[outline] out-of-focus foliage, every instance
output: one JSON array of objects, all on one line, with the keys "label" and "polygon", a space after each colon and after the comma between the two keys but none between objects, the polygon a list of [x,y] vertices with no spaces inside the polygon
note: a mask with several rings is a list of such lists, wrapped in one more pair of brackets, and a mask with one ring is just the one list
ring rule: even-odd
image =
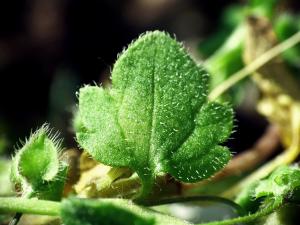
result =
[{"label": "out-of-focus foliage", "polygon": [[247,211],[252,212],[259,209],[260,206],[264,206],[264,202],[269,202],[271,201],[284,203],[289,202],[293,202],[295,198],[297,198],[299,194],[298,191],[300,187],[300,170],[298,166],[280,166],[267,177],[261,180],[256,181],[251,184],[245,189],[241,192],[239,196],[237,197],[236,202],[247,210]]},{"label": "out-of-focus foliage", "polygon": [[[212,75],[211,84],[211,89],[212,89],[219,85],[231,75],[243,68],[245,66],[243,62],[243,53],[245,37],[245,21],[247,17],[252,15],[265,17],[272,21],[277,36],[279,41],[283,41],[300,29],[299,22],[300,24],[299,16],[294,15],[285,11],[282,14],[277,8],[280,1],[276,0],[266,1],[260,1],[252,0],[246,5],[234,5],[225,10],[221,18],[220,27],[218,30],[199,45],[199,52],[206,60],[203,64]],[[284,59],[291,67],[299,69],[300,46],[299,44],[284,53]],[[244,84],[248,81],[244,81],[239,84],[235,85],[228,93],[225,99],[229,97],[234,103],[238,104],[243,98],[245,88]]]},{"label": "out-of-focus foliage", "polygon": [[[300,16],[290,13],[281,13],[276,19],[274,25],[274,29],[276,33],[277,37],[279,41],[283,41],[294,34],[300,30]],[[297,44],[297,45],[291,48],[284,52],[283,53],[282,55],[287,64],[293,68],[295,72],[299,72],[300,66],[300,44]]]},{"label": "out-of-focus foliage", "polygon": [[0,196],[10,196],[14,194],[13,189],[12,183],[10,181],[10,177],[9,173],[11,166],[11,161],[7,159],[1,158],[0,156]]}]

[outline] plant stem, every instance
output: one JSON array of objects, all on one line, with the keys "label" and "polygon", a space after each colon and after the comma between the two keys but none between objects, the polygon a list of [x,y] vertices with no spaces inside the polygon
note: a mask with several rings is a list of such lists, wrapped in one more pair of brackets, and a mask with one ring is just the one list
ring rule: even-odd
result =
[{"label": "plant stem", "polygon": [[260,218],[266,216],[270,214],[281,207],[283,203],[283,201],[279,200],[281,201],[274,201],[274,203],[270,206],[262,209],[258,212],[245,216],[235,218],[221,221],[216,221],[207,223],[197,224],[198,225],[232,225],[236,224],[245,223],[251,222]]},{"label": "plant stem", "polygon": [[13,197],[0,197],[0,212],[14,212],[21,213],[34,214],[41,215],[58,216],[60,213],[60,203],[58,202],[49,201],[34,199],[15,198]]},{"label": "plant stem", "polygon": [[300,31],[295,34],[283,42],[277,45],[264,53],[257,58],[251,63],[242,69],[230,76],[230,78],[225,81],[218,86],[209,94],[209,98],[210,100],[214,100],[220,96],[226,91],[233,86],[238,82],[252,73],[272,59],[286,50],[294,46],[298,43],[300,42]]},{"label": "plant stem", "polygon": [[[13,212],[33,214],[40,215],[59,216],[61,208],[61,203],[57,202],[49,201],[34,199],[30,199],[7,197],[0,197],[0,212]],[[227,220],[221,221],[209,222],[211,223],[197,224],[200,225],[232,225],[234,224],[253,221],[261,217],[268,215],[282,206],[283,202],[282,200],[276,200],[271,206],[263,208],[262,210],[256,213]],[[178,202],[182,202],[192,200],[221,200],[221,202],[228,203],[232,201],[216,197],[208,196],[195,196],[197,197],[179,198],[160,200],[156,202],[160,204],[165,204],[174,203],[174,201]],[[233,205],[232,203],[229,204]]]},{"label": "plant stem", "polygon": [[[24,213],[21,213],[17,212],[9,223],[9,225],[17,225],[21,218],[23,214]],[[23,198],[30,198],[34,196],[34,192],[30,189],[29,188],[29,192],[25,193],[23,196]]]}]

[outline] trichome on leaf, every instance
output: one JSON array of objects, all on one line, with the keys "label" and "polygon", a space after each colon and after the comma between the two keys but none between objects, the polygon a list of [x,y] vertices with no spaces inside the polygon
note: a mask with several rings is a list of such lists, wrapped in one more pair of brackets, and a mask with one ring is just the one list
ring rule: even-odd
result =
[{"label": "trichome on leaf", "polygon": [[24,145],[16,154],[13,160],[11,172],[11,177],[14,183],[20,187],[23,197],[38,197],[39,199],[58,200],[61,198],[67,172],[67,164],[59,160],[60,143],[56,138],[51,135],[48,127],[44,124],[40,129],[33,133],[29,139]]},{"label": "trichome on leaf", "polygon": [[209,75],[191,59],[184,49],[183,46],[164,32],[155,31],[144,34],[134,42],[121,54],[116,62],[112,71],[112,89],[95,86],[86,86],[80,89],[79,96],[79,109],[75,121],[77,139],[81,147],[86,150],[97,160],[105,164],[117,167],[127,167],[138,173],[143,185],[142,194],[144,198],[149,194],[155,182],[155,177],[161,173],[168,173],[177,179],[184,182],[196,182],[211,176],[225,165],[231,157],[230,151],[226,147],[218,145],[225,141],[231,133],[233,125],[232,119],[233,115],[232,109],[228,106],[213,102],[208,102],[207,98]]}]

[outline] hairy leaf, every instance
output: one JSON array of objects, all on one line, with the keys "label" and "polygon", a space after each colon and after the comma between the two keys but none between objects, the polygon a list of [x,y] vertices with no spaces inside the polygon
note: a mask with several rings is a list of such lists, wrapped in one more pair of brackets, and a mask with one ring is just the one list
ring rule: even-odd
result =
[{"label": "hairy leaf", "polygon": [[188,223],[175,218],[169,217],[171,216],[161,214],[149,209],[135,205],[129,200],[115,199],[89,200],[85,199],[69,198],[62,202],[61,212],[62,220],[65,225],[132,225],[130,224],[139,225],[165,225],[169,224],[176,225],[186,225],[190,223]]},{"label": "hairy leaf", "polygon": [[34,133],[33,133],[29,139],[19,151],[18,151],[13,159],[11,174],[12,181],[16,184],[21,186],[22,191],[24,196],[37,196],[42,199],[58,200],[61,196],[67,172],[67,165],[59,161],[59,142],[53,138],[49,137],[48,126],[44,126]]},{"label": "hairy leaf", "polygon": [[300,168],[293,166],[280,166],[274,171],[266,178],[262,180],[257,181],[251,184],[248,188],[244,189],[237,198],[235,201],[247,210],[251,212],[258,210],[261,205],[270,204],[276,202],[281,202],[281,205],[285,201],[289,201],[293,202],[294,200],[298,201],[299,190],[300,186]]},{"label": "hairy leaf", "polygon": [[254,194],[256,198],[267,196],[282,197],[282,198],[286,197],[290,194],[295,190],[300,187],[300,170],[298,167],[286,166],[281,166],[272,173],[267,179],[260,181],[256,188],[255,187],[255,192]]},{"label": "hairy leaf", "polygon": [[218,145],[228,138],[232,129],[232,110],[227,106],[207,101],[208,81],[208,74],[191,59],[181,45],[164,32],[155,31],[146,33],[128,47],[119,57],[114,66],[112,73],[112,89],[105,89],[95,86],[87,86],[80,89],[79,96],[79,111],[76,118],[76,133],[77,139],[82,148],[86,149],[96,160],[111,166],[128,167],[137,172],[142,181],[144,194],[150,191],[156,176],[160,173],[169,173],[179,180],[186,182],[195,182],[210,176],[222,168],[230,158],[230,153],[227,148]]}]

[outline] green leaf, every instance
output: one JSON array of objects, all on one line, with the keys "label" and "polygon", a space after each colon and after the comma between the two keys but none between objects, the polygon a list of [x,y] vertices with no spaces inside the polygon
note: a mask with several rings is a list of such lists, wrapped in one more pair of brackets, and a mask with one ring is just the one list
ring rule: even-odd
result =
[{"label": "green leaf", "polygon": [[300,170],[298,167],[286,166],[282,166],[277,169],[267,178],[259,182],[259,183],[255,189],[254,196],[257,198],[261,197],[272,196],[276,198],[284,198],[293,193],[293,191],[300,187]]},{"label": "green leaf", "polygon": [[190,223],[171,217],[167,215],[161,214],[149,209],[135,205],[131,201],[127,200],[119,199],[111,199],[93,200],[73,198],[68,198],[70,199],[63,200],[61,208],[61,216],[64,224],[67,225],[129,225],[166,225],[170,224],[175,225],[186,225]]},{"label": "green leaf", "polygon": [[137,172],[143,183],[143,194],[149,194],[154,183],[156,176],[161,173],[169,173],[181,181],[190,182],[196,182],[212,175],[223,167],[230,158],[230,153],[227,148],[218,145],[226,140],[232,132],[232,111],[230,107],[216,103],[207,103],[208,79],[208,74],[191,59],[181,45],[164,32],[155,31],[146,33],[128,47],[119,57],[114,66],[112,73],[112,89],[105,89],[95,86],[87,86],[80,89],[79,96],[79,111],[76,117],[76,136],[81,147],[85,149],[97,160],[108,165],[122,167],[128,167]]},{"label": "green leaf", "polygon": [[251,184],[248,188],[244,189],[237,198],[236,202],[248,211],[251,212],[259,210],[263,206],[267,204],[272,204],[278,203],[283,204],[287,202],[292,202],[297,199],[298,192],[300,187],[300,168],[293,166],[280,166],[274,171],[266,178],[255,182]]},{"label": "green leaf", "polygon": [[54,179],[50,181],[45,182],[37,188],[35,192],[35,196],[40,199],[45,199],[55,201],[60,201],[62,197],[63,192],[68,171],[68,165],[65,163],[61,163],[59,171],[56,175]]},{"label": "green leaf", "polygon": [[47,126],[43,126],[33,134],[20,150],[16,154],[13,160],[11,171],[11,178],[14,183],[21,186],[23,192],[23,196],[37,196],[42,199],[60,200],[67,172],[67,165],[59,161],[60,142],[56,138],[49,135],[49,130]]},{"label": "green leaf", "polygon": [[[286,203],[293,203],[294,201],[299,204],[299,198],[300,182],[300,171],[299,167],[293,166],[280,166],[264,179],[255,181],[242,191],[235,202],[250,213],[247,215],[227,220],[214,222],[202,225],[219,225],[242,224],[242,223],[249,224],[252,222],[256,222],[250,224],[265,224],[263,225],[272,224],[297,224],[287,222],[293,222],[286,219],[297,218],[293,212],[285,206],[290,206]],[[284,220],[280,222],[281,218],[285,216]],[[287,208],[290,213],[286,212],[285,208]]]}]

